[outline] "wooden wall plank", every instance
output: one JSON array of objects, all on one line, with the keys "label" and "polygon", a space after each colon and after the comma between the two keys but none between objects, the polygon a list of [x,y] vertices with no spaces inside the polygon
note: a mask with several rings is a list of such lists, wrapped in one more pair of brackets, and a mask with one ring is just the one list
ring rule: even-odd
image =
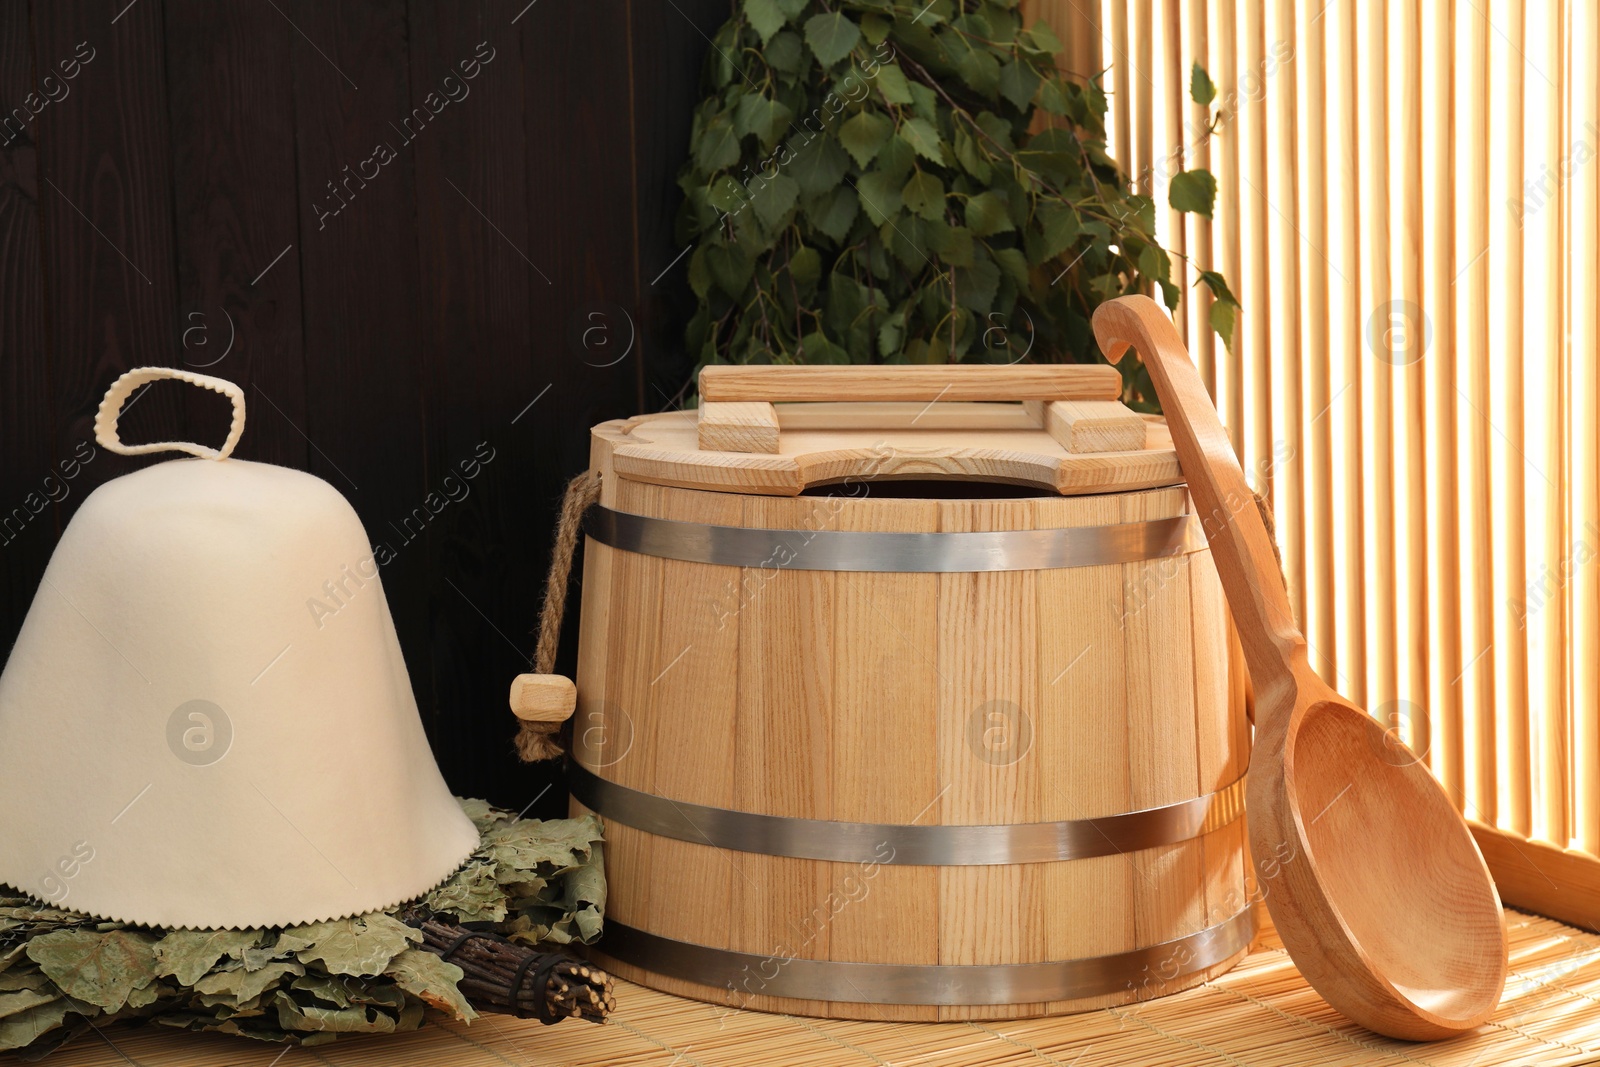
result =
[{"label": "wooden wall plank", "polygon": [[[37,119],[44,290],[49,296],[48,328],[53,344],[52,403],[57,415],[51,453],[65,458],[93,439],[92,417],[111,380],[131,366],[180,362],[174,279],[172,187],[166,98],[163,6],[158,1],[134,5],[113,22],[104,5],[86,0],[64,0],[33,7],[37,50],[42,66],[77,57],[84,60],[70,94],[43,109]],[[126,440],[182,439],[186,388],[164,384],[129,408],[122,433]],[[64,523],[91,488],[144,462],[102,453],[83,469],[80,490],[62,502],[61,517]]]},{"label": "wooden wall plank", "polygon": [[[179,363],[191,371],[221,376],[246,388],[249,427],[235,455],[305,469],[313,452],[289,420],[303,426],[306,408],[294,154],[295,116],[289,62],[296,31],[271,5],[221,6],[201,0],[169,0],[164,10],[174,187]],[[187,421],[196,440],[213,444],[227,435],[228,409],[208,395],[193,391],[185,397]]]},{"label": "wooden wall plank", "polygon": [[350,0],[322,3],[277,3],[295,32],[290,51],[295,106],[306,399],[303,419],[287,409],[263,412],[261,418],[290,421],[312,449],[307,468],[346,494],[365,524],[381,565],[381,577],[430,739],[441,744],[447,734],[431,696],[429,617],[437,600],[457,594],[445,586],[433,562],[434,516],[441,491],[438,473],[429,469],[424,416],[414,181],[417,139],[435,136],[458,115],[414,112],[408,66],[404,9],[399,5],[370,6]]},{"label": "wooden wall plank", "polygon": [[[413,144],[420,279],[419,321],[424,408],[429,427],[427,462],[441,484],[450,478],[456,497],[435,526],[429,592],[434,705],[451,728],[433,738],[440,759],[453,767],[473,767],[472,789],[510,797],[519,809],[542,794],[536,814],[555,815],[565,799],[555,783],[557,763],[524,769],[507,758],[512,725],[497,716],[509,676],[527,668],[548,556],[545,546],[561,484],[572,473],[557,463],[540,434],[556,408],[534,339],[528,293],[543,283],[530,250],[525,98],[521,27],[512,21],[527,0],[476,0],[467,4],[420,0],[408,6],[412,106],[445,100],[440,115]],[[540,265],[552,276],[560,271],[549,262]],[[480,466],[479,452],[494,458]]]},{"label": "wooden wall plank", "polygon": [[682,336],[694,303],[687,281],[686,245],[676,241],[673,223],[682,197],[675,180],[686,157],[695,102],[699,99],[700,75],[711,37],[730,13],[727,0],[677,0],[673,3],[630,2],[628,66],[631,72],[637,263],[632,308],[638,336],[638,360],[634,367],[642,410],[659,410],[691,380],[695,360],[687,353]]},{"label": "wooden wall plank", "polygon": [[0,617],[0,648],[10,648],[54,542],[57,497],[78,490],[55,464],[73,456],[54,457],[57,415],[50,399],[52,390],[45,296],[41,271],[38,163],[32,107],[43,96],[29,97],[36,90],[34,42],[26,0],[10,0],[0,5],[0,108],[0,198],[0,277],[6,296],[0,303],[0,429],[4,429],[5,461],[0,464],[0,603],[15,607]]}]

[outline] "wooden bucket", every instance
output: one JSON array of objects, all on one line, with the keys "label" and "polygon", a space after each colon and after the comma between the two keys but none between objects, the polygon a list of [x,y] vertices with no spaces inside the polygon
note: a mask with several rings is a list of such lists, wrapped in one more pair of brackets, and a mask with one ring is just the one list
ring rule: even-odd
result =
[{"label": "wooden bucket", "polygon": [[593,429],[592,464],[602,475],[601,503],[588,513],[571,786],[574,808],[604,817],[609,895],[601,962],[629,980],[709,1002],[807,1015],[902,1020],[1005,1018],[1086,1010],[1176,992],[1221,973],[1242,957],[1254,932],[1241,801],[1249,737],[1223,596],[1162,423],[1121,410],[1117,373],[1104,367],[710,368],[702,375],[702,410],[607,422]]}]

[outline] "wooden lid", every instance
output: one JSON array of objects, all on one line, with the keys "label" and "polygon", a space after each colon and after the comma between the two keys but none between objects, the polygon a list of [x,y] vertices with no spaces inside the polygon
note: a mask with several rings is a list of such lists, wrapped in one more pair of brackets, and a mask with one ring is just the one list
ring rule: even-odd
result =
[{"label": "wooden lid", "polygon": [[1184,481],[1163,419],[1136,415],[1144,439],[1138,450],[1074,453],[1048,430],[1049,402],[888,402],[785,403],[773,405],[779,430],[774,452],[733,452],[700,447],[700,415],[694,411],[669,412],[604,423],[593,430],[597,446],[610,449],[612,473],[623,479],[713,491],[794,496],[810,488],[847,482],[885,480],[937,480],[1010,483],[1064,495],[1084,495],[1180,484]]}]

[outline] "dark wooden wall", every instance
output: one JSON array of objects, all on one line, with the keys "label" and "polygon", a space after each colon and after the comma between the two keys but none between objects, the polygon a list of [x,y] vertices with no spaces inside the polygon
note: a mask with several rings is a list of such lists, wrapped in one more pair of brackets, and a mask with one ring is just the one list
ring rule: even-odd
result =
[{"label": "dark wooden wall", "polygon": [[[381,573],[429,735],[453,789],[522,808],[556,777],[553,767],[516,764],[505,697],[511,676],[528,668],[554,513],[564,481],[587,466],[587,427],[606,418],[664,407],[690,372],[679,337],[687,288],[672,233],[676,171],[684,154],[707,38],[731,10],[722,0],[0,0],[0,108],[15,119],[0,134],[0,650],[9,650],[62,528],[95,485],[147,463],[100,452],[69,481],[60,468],[92,439],[92,415],[108,384],[127,367],[182,365],[244,385],[251,417],[237,455],[312,471],[347,494],[373,537],[396,551]],[[127,414],[125,438],[221,441],[225,406],[213,395],[168,382],[151,388]],[[401,525],[484,442],[494,453],[462,501],[449,503],[409,541]],[[565,811],[558,787],[533,808],[544,815]],[[572,668],[571,626],[561,666]]]}]

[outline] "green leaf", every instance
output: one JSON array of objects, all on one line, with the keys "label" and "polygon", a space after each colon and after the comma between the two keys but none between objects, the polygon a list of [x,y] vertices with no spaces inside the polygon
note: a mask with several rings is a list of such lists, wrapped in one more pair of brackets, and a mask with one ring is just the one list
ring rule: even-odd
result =
[{"label": "green leaf", "polygon": [[907,86],[912,99],[911,105],[914,115],[932,124],[937,123],[940,117],[939,98],[935,90],[919,81],[908,81]]},{"label": "green leaf", "polygon": [[786,23],[786,18],[774,0],[743,0],[742,7],[747,18],[760,37],[762,44],[766,45],[770,39]]},{"label": "green leaf", "polygon": [[786,145],[791,151],[791,160],[786,169],[799,184],[800,189],[806,196],[817,196],[837,186],[848,170],[850,159],[833,137],[824,134],[815,136],[808,142],[801,142],[799,138],[791,139]]},{"label": "green leaf", "polygon": [[695,146],[695,163],[702,173],[709,174],[735,165],[739,159],[738,135],[732,121],[726,113],[719,113],[706,127]]},{"label": "green leaf", "polygon": [[821,268],[821,257],[816,249],[808,246],[801,246],[791,257],[788,264],[789,273],[795,284],[803,293],[813,289],[820,278]]},{"label": "green leaf", "polygon": [[777,101],[756,93],[741,95],[734,112],[734,122],[736,133],[740,136],[755,134],[764,148],[769,148],[776,143],[782,133],[788,128],[792,113],[788,107]]},{"label": "green leaf", "polygon": [[877,88],[887,102],[898,105],[911,105],[914,101],[909,84],[903,72],[897,63],[888,63],[880,66],[874,81]]},{"label": "green leaf", "polygon": [[861,177],[857,187],[862,207],[873,224],[880,225],[894,218],[902,208],[901,181],[880,171],[871,171]]},{"label": "green leaf", "polygon": [[944,210],[944,185],[940,179],[927,172],[917,172],[907,181],[900,194],[907,209],[924,218],[932,220],[941,218]]},{"label": "green leaf", "polygon": [[714,244],[706,247],[706,260],[712,276],[721,290],[729,296],[737,299],[741,297],[752,276],[753,266],[751,260],[740,247]]},{"label": "green leaf", "polygon": [[839,132],[840,141],[861,168],[866,168],[894,131],[893,121],[875,110],[865,108],[856,115],[841,125]]},{"label": "green leaf", "polygon": [[999,92],[1020,111],[1026,110],[1039,86],[1041,79],[1039,74],[1024,62],[1017,60],[1006,64],[1001,70],[999,77]]},{"label": "green leaf", "polygon": [[1029,252],[1029,261],[1035,265],[1056,258],[1076,244],[1081,231],[1076,211],[1071,205],[1058,203],[1044,203],[1039,206],[1036,217],[1039,228],[1039,238],[1037,243]]},{"label": "green leaf", "polygon": [[926,251],[928,244],[925,229],[928,224],[917,215],[909,214],[898,217],[880,230],[880,236],[887,244],[891,252],[907,271],[917,271],[930,264],[931,258]]},{"label": "green leaf", "polygon": [[836,242],[842,242],[846,237],[859,212],[857,191],[846,185],[840,185],[822,196],[807,203],[804,209],[806,219],[821,232]]},{"label": "green leaf", "polygon": [[794,206],[799,195],[799,184],[781,173],[763,182],[752,198],[752,208],[770,233],[777,231]]},{"label": "green leaf", "polygon": [[1209,310],[1208,316],[1211,327],[1223,340],[1225,345],[1231,350],[1234,332],[1237,305],[1219,300],[1213,302]]},{"label": "green leaf", "polygon": [[1207,270],[1199,270],[1199,282],[1206,284],[1211,290],[1217,300],[1231,305],[1237,308],[1239,303],[1222,274]]},{"label": "green leaf", "polygon": [[807,20],[804,28],[806,41],[814,54],[824,67],[831,66],[846,56],[862,38],[858,27],[840,12],[820,13]]},{"label": "green leaf", "polygon": [[1000,269],[987,254],[981,252],[976,254],[973,266],[966,270],[957,272],[956,289],[958,303],[978,314],[985,314],[992,307],[999,284]]},{"label": "green leaf", "polygon": [[940,221],[930,223],[927,230],[930,247],[947,266],[969,267],[973,264],[974,250],[973,232],[965,226],[952,226]]},{"label": "green leaf", "polygon": [[1038,106],[1053,115],[1064,116],[1068,113],[1069,101],[1063,83],[1056,79],[1047,79],[1043,83],[1038,94]]},{"label": "green leaf", "polygon": [[1210,172],[1200,169],[1180,172],[1172,178],[1169,187],[1169,203],[1173,209],[1182,212],[1194,212],[1209,218],[1212,214],[1217,190],[1216,180]]},{"label": "green leaf", "polygon": [[992,254],[1006,276],[1010,278],[1019,289],[1027,289],[1030,280],[1027,261],[1022,251],[1015,248],[1002,248],[992,250]]},{"label": "green leaf", "polygon": [[961,123],[955,128],[954,148],[958,163],[974,178],[980,183],[987,184],[992,176],[992,167],[982,155],[976,140],[969,131],[965,123]]},{"label": "green leaf", "polygon": [[762,52],[762,57],[768,66],[774,70],[787,74],[799,74],[803,65],[803,48],[799,35],[786,30],[776,34]]},{"label": "green leaf", "polygon": [[900,353],[904,342],[905,312],[902,310],[886,316],[883,322],[878,329],[876,338],[879,355],[885,359],[892,359]]},{"label": "green leaf", "polygon": [[1206,69],[1196,61],[1191,67],[1190,95],[1193,102],[1205,106],[1211,104],[1216,97],[1217,91]]},{"label": "green leaf", "polygon": [[849,364],[849,357],[847,352],[829,339],[820,331],[814,331],[800,339],[800,348],[804,362],[816,364]]},{"label": "green leaf", "polygon": [[707,298],[713,280],[708,261],[708,246],[701,245],[691,255],[687,270],[688,280],[692,291],[703,301]]},{"label": "green leaf", "polygon": [[288,928],[280,935],[278,946],[280,953],[294,952],[301,963],[319,963],[330,974],[379,975],[394,957],[423,939],[420,932],[385,914],[375,913],[366,916]]},{"label": "green leaf", "polygon": [[948,165],[940,145],[940,139],[937,131],[932,124],[921,118],[911,118],[902,124],[898,132],[900,139],[906,142],[919,156],[941,165]]},{"label": "green leaf", "polygon": [[787,18],[792,19],[798,17],[805,9],[810,0],[776,0],[777,6]]},{"label": "green leaf", "polygon": [[1047,23],[1041,21],[1034,24],[1019,36],[1019,43],[1033,51],[1043,54],[1053,56],[1063,51],[1063,45]]},{"label": "green leaf", "polygon": [[117,930],[104,933],[89,929],[70,929],[45,934],[34,938],[28,943],[27,954],[65,994],[111,1012],[118,1011],[124,1006],[131,992],[155,980],[157,964],[154,953],[155,938],[147,934],[126,930]]},{"label": "green leaf", "polygon": [[957,64],[957,73],[966,84],[990,100],[994,100],[1000,91],[1001,71],[1000,63],[993,54],[985,49],[973,47],[968,49]]},{"label": "green leaf", "polygon": [[985,237],[1015,228],[1009,217],[1006,202],[1000,195],[992,191],[985,191],[969,198],[965,207],[965,217],[967,225],[976,236]]},{"label": "green leaf", "polygon": [[887,37],[892,27],[892,20],[884,15],[872,14],[864,14],[861,20],[861,28],[864,36],[868,43],[874,46],[881,44]]},{"label": "green leaf", "polygon": [[1137,269],[1145,278],[1156,281],[1167,281],[1170,277],[1170,261],[1166,253],[1158,246],[1146,243],[1140,247],[1136,259]]}]

